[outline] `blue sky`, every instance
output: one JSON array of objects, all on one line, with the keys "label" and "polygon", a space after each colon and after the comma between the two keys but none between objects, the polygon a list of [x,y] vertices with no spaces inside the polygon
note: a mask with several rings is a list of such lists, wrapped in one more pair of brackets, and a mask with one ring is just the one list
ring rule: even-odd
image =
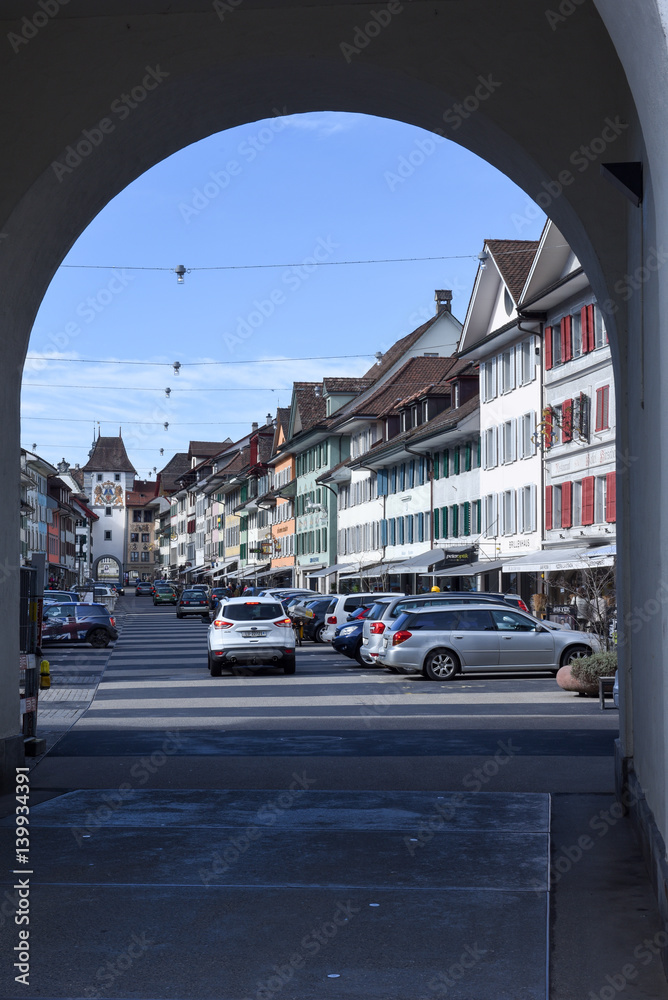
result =
[{"label": "blue sky", "polygon": [[[361,374],[371,365],[375,351],[384,350],[433,314],[435,288],[453,289],[453,313],[463,321],[484,238],[537,239],[545,218],[522,190],[488,164],[450,141],[396,121],[333,112],[299,115],[253,123],[208,137],[156,165],[109,203],[76,242],[63,265],[114,265],[106,268],[60,267],[44,299],[31,336],[29,356],[57,359],[25,363],[22,444],[50,460],[84,464],[98,420],[105,435],[122,432],[132,461],[142,477],[188,446],[188,440],[234,440],[290,399],[292,380],[317,380],[328,374]],[[417,262],[310,267],[312,257],[325,262],[428,257],[458,258]],[[191,270],[181,287],[170,270],[182,263]],[[247,363],[265,359],[318,358],[327,355],[343,359]],[[164,362],[150,365],[94,363],[110,360]],[[244,269],[240,265],[299,265]],[[176,360],[184,365],[178,377],[171,366]],[[233,270],[196,270],[234,265]]]}]

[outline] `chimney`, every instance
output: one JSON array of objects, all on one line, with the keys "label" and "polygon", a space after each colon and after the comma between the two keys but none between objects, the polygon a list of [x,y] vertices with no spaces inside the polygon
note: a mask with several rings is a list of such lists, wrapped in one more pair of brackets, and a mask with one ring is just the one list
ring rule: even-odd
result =
[{"label": "chimney", "polygon": [[271,425],[273,422],[273,418],[271,413],[267,413],[266,418],[266,425]]},{"label": "chimney", "polygon": [[258,423],[257,422],[253,422],[252,425],[252,433],[257,432],[259,427]]},{"label": "chimney", "polygon": [[444,311],[451,312],[452,290],[440,290],[435,290],[436,312],[437,315]]}]

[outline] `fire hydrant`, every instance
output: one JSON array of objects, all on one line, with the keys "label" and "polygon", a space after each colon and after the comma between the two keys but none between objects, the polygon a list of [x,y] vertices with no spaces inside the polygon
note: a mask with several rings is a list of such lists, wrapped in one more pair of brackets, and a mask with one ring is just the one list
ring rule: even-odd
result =
[{"label": "fire hydrant", "polygon": [[40,663],[40,689],[47,689],[51,687],[50,666],[49,661],[43,659]]}]

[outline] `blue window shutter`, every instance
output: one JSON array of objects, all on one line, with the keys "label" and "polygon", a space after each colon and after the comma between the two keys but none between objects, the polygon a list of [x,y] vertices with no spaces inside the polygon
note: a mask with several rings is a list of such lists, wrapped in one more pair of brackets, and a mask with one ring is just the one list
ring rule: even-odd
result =
[{"label": "blue window shutter", "polygon": [[397,491],[397,466],[392,466],[390,473],[390,493],[395,494]]},{"label": "blue window shutter", "polygon": [[418,536],[417,541],[420,542],[424,541],[424,512],[418,512]]},{"label": "blue window shutter", "polygon": [[405,539],[404,532],[404,517],[397,517],[397,544],[404,544]]},{"label": "blue window shutter", "polygon": [[389,520],[389,545],[396,545],[396,522],[394,517]]},{"label": "blue window shutter", "polygon": [[388,542],[388,524],[387,519],[381,519],[380,524],[380,537],[381,545],[386,546]]},{"label": "blue window shutter", "polygon": [[425,477],[426,465],[426,460],[424,457],[419,460],[418,473],[418,479],[419,485],[423,485],[425,481],[426,475]]},{"label": "blue window shutter", "polygon": [[403,462],[399,468],[399,483],[398,487],[399,491],[403,491],[406,487],[406,466]]},{"label": "blue window shutter", "polygon": [[415,460],[411,460],[408,466],[408,488],[413,488],[415,485]]},{"label": "blue window shutter", "polygon": [[405,520],[405,527],[406,543],[413,543],[413,515],[407,515],[404,520]]}]

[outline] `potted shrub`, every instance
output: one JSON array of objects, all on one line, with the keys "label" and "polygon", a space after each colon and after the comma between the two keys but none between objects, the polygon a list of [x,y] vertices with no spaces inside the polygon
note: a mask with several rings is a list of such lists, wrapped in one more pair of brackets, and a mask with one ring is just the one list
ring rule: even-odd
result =
[{"label": "potted shrub", "polygon": [[617,669],[617,651],[602,651],[576,660],[572,663],[561,668],[557,674],[557,682],[562,689],[585,695],[598,695],[599,678],[614,676]]}]

